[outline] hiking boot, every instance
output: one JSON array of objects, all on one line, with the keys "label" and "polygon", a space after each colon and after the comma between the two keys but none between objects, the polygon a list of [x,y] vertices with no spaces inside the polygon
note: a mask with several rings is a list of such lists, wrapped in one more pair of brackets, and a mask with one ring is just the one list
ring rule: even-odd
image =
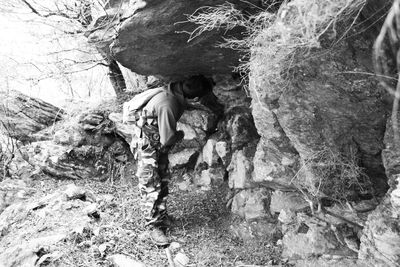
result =
[{"label": "hiking boot", "polygon": [[162,230],[158,228],[155,227],[149,230],[149,234],[151,241],[155,244],[159,246],[162,246],[169,245],[169,241],[168,239]]}]

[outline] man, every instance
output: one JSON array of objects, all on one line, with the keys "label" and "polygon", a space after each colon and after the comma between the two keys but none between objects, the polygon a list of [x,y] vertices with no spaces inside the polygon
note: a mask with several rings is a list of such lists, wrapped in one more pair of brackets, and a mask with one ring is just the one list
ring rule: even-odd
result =
[{"label": "man", "polygon": [[168,183],[170,179],[170,174],[168,170],[168,152],[176,143],[183,139],[184,135],[182,131],[176,131],[177,122],[188,105],[187,99],[204,98],[203,104],[205,104],[215,111],[220,112],[223,106],[216,101],[216,97],[212,94],[213,82],[203,76],[194,76],[184,81],[172,83],[166,88],[150,89],[155,91],[149,91],[149,101],[134,114],[134,123],[141,128],[141,133],[139,139],[132,141],[131,148],[133,150],[137,148],[138,169],[136,174],[139,180],[139,188],[141,196],[141,207],[146,219],[146,224],[149,228],[150,237],[154,243],[161,246],[169,244],[168,240],[163,231],[168,227],[168,220],[166,208],[166,198],[168,194]]}]

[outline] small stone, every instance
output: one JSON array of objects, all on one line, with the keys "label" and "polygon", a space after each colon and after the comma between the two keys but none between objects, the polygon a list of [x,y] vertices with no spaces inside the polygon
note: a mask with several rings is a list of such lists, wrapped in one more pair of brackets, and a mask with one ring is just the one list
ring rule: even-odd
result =
[{"label": "small stone", "polygon": [[180,243],[176,242],[171,242],[170,246],[168,247],[170,248],[172,252],[179,249],[180,247],[181,249],[181,247]]},{"label": "small stone", "polygon": [[210,169],[203,170],[200,175],[195,176],[194,183],[198,186],[203,186],[208,187],[212,184],[218,184],[219,181],[222,182],[224,177],[225,171],[225,169],[221,168],[208,168]]},{"label": "small stone", "polygon": [[181,252],[178,252],[174,259],[174,263],[176,266],[177,267],[184,267],[188,264],[190,260],[187,256],[187,255]]},{"label": "small stone", "polygon": [[178,122],[177,125],[177,130],[183,131],[184,133],[184,140],[192,140],[198,138],[198,135],[196,131],[193,127],[189,125],[184,123]]},{"label": "small stone", "polygon": [[144,264],[138,261],[134,260],[127,256],[122,254],[116,254],[106,258],[116,267],[146,267]]},{"label": "small stone", "polygon": [[78,121],[81,123],[87,125],[98,126],[104,119],[105,118],[101,115],[97,114],[87,114]]},{"label": "small stone", "polygon": [[95,203],[93,203],[89,205],[85,208],[84,208],[83,212],[87,214],[89,217],[99,219],[97,218],[101,218],[100,217],[98,209],[98,205]]},{"label": "small stone", "polygon": [[96,129],[96,126],[94,126],[89,124],[85,124],[81,126],[83,127],[82,128],[86,131],[90,131]]},{"label": "small stone", "polygon": [[98,246],[98,249],[100,253],[101,257],[103,257],[107,249],[111,247],[111,244],[110,244],[106,242],[107,243],[103,243]]},{"label": "small stone", "polygon": [[175,153],[171,154],[168,156],[170,165],[171,168],[178,167],[182,166],[187,164],[191,158],[191,157],[195,156],[198,151],[195,149],[183,149],[185,150]]},{"label": "small stone", "polygon": [[245,107],[234,107],[228,112],[227,117],[228,117],[226,129],[228,133],[231,138],[231,145],[233,151],[241,148],[247,145],[251,142],[259,138],[250,109]]},{"label": "small stone", "polygon": [[215,149],[216,141],[212,139],[209,139],[203,148],[202,153],[203,157],[203,161],[207,163],[209,165],[207,166],[212,166],[218,163],[218,155]]},{"label": "small stone", "polygon": [[54,133],[53,137],[53,141],[57,144],[66,145],[70,145],[75,147],[78,146],[83,143],[85,138],[81,130],[76,127],[67,127],[69,128],[64,128],[59,130]]},{"label": "small stone", "polygon": [[44,262],[54,261],[62,257],[62,252],[58,251],[54,251],[54,252],[47,254],[43,255],[35,264],[35,266],[42,266],[40,265],[46,263]]},{"label": "small stone", "polygon": [[284,156],[281,161],[282,165],[287,166],[293,166],[291,165],[295,164],[296,161],[294,159],[290,159],[290,158]]},{"label": "small stone", "polygon": [[179,189],[179,190],[184,191],[188,191],[190,187],[191,183],[190,181],[185,181],[187,180],[183,181],[179,183],[177,183],[177,185]]},{"label": "small stone", "polygon": [[99,236],[100,235],[101,227],[96,227],[93,229],[93,233],[95,236]]},{"label": "small stone", "polygon": [[264,200],[268,196],[269,192],[264,188],[254,189],[243,190],[234,196],[232,203],[232,213],[236,214],[245,219],[248,220],[264,218],[268,216],[268,214],[265,207]]},{"label": "small stone", "polygon": [[224,141],[220,141],[215,144],[215,149],[219,157],[220,157],[224,164],[228,163],[226,161],[228,154],[230,151],[229,146],[228,148],[228,143]]},{"label": "small stone", "polygon": [[272,193],[271,198],[270,209],[271,213],[278,213],[282,211],[280,210],[288,210],[299,211],[309,207],[308,201],[307,203],[302,196],[295,192],[284,192],[276,190]]},{"label": "small stone", "polygon": [[237,151],[233,154],[231,162],[227,169],[229,172],[229,187],[235,189],[242,189],[248,187],[251,180],[252,172],[253,168],[252,159],[248,157],[246,152],[242,150]]},{"label": "small stone", "polygon": [[85,201],[94,202],[92,203],[99,202],[100,202],[101,199],[94,194],[93,192],[86,190],[85,191]]},{"label": "small stone", "polygon": [[81,199],[86,197],[85,195],[86,191],[82,188],[78,187],[74,184],[69,184],[64,192],[66,195],[68,200],[77,199]]},{"label": "small stone", "polygon": [[210,112],[204,110],[200,110],[196,109],[197,110],[189,110],[184,113],[180,119],[180,122],[183,123],[190,125],[195,128],[199,128],[206,132],[213,130],[214,125],[215,127],[216,121],[216,116]]},{"label": "small stone", "polygon": [[279,213],[278,219],[279,221],[285,224],[289,224],[293,222],[296,218],[296,213],[290,210],[281,210],[280,215]]}]

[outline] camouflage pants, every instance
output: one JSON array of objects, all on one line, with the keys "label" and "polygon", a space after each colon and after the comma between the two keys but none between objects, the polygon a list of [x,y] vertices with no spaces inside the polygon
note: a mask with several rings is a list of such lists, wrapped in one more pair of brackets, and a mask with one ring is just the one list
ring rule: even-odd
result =
[{"label": "camouflage pants", "polygon": [[142,132],[136,145],[137,149],[137,156],[138,168],[136,174],[139,180],[139,189],[141,197],[141,201],[140,206],[145,215],[146,225],[149,226],[163,227],[167,215],[166,206],[166,198],[168,194],[168,183],[170,179],[170,174],[168,170],[168,152],[159,150],[161,146],[159,139],[158,127],[155,125],[151,125],[145,124],[142,128]]}]

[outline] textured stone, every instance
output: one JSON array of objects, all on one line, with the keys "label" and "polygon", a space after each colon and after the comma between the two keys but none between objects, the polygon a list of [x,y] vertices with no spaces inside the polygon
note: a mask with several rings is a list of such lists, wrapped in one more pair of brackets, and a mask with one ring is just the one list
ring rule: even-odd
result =
[{"label": "textured stone", "polygon": [[[202,73],[206,75],[212,75],[218,73],[230,73],[238,62],[240,55],[235,50],[223,48],[217,45],[224,37],[233,36],[240,37],[241,29],[237,28],[227,31],[222,29],[218,30],[207,31],[188,42],[190,37],[188,33],[193,32],[198,25],[187,22],[187,15],[195,12],[201,6],[216,6],[226,3],[222,0],[204,1],[195,0],[190,2],[179,0],[170,0],[164,1],[150,0],[132,16],[123,21],[116,38],[111,47],[112,53],[121,64],[135,72],[144,75],[159,75],[169,77],[179,77]],[[249,12],[259,6],[260,2],[252,0],[248,2],[233,2],[240,11]]]},{"label": "textured stone", "polygon": [[28,241],[26,241],[22,244],[18,245],[8,248],[0,254],[0,266],[4,267],[21,266],[32,267],[37,266],[36,264],[39,259],[38,253],[39,254],[41,250],[46,249],[50,246],[66,238],[66,234],[56,234],[54,235],[37,238],[34,238]]},{"label": "textured stone", "polygon": [[251,176],[253,169],[252,159],[250,150],[245,148],[244,150],[240,150],[235,152],[232,156],[231,162],[227,169],[229,172],[229,187],[231,188],[240,189],[249,187],[251,182]]},{"label": "textured stone", "polygon": [[249,145],[249,143],[255,142],[259,137],[257,130],[255,127],[253,119],[251,112],[248,108],[242,107],[235,107],[227,111],[226,118],[227,116],[226,123],[226,130],[231,139],[231,147],[233,151],[244,147]]},{"label": "textured stone", "polygon": [[53,139],[54,143],[61,145],[70,145],[75,147],[83,144],[85,140],[85,135],[81,130],[81,129],[77,127],[72,126],[67,128],[58,130],[54,133]]},{"label": "textured stone", "polygon": [[[393,207],[396,213],[399,213],[396,215],[400,215],[400,187],[398,186],[390,193],[390,200],[391,204]],[[397,185],[399,185],[400,185],[400,174],[397,178]]]},{"label": "textured stone", "polygon": [[1,182],[0,183],[0,215],[4,210],[4,209],[11,205],[19,202],[24,200],[35,192],[34,188],[29,188],[25,182],[21,180],[10,179],[6,179]]},{"label": "textured stone", "polygon": [[19,152],[10,165],[10,173],[15,176],[23,175],[27,176],[39,170],[44,172],[49,175],[62,179],[68,178],[71,179],[76,179],[100,177],[106,174],[108,161],[107,160],[107,156],[112,156],[108,153],[103,153],[103,147],[89,146],[74,147],[57,145],[50,141],[39,141],[19,148]]},{"label": "textured stone", "polygon": [[291,210],[281,210],[281,212],[279,214],[278,219],[281,223],[286,224],[290,224],[295,221],[296,217],[296,213]]},{"label": "textured stone", "polygon": [[128,256],[121,254],[114,254],[116,255],[109,256],[108,259],[109,260],[112,262],[113,266],[118,267],[144,267],[146,266],[142,263],[138,261],[134,260]]},{"label": "textured stone", "polygon": [[225,171],[223,168],[208,168],[210,169],[202,170],[200,174],[195,176],[194,183],[198,186],[209,187],[213,184],[220,182],[222,182],[224,177]]},{"label": "textured stone", "polygon": [[215,144],[215,149],[218,155],[221,159],[224,164],[227,164],[227,159],[229,158],[230,148],[227,142],[223,141],[220,141]]},{"label": "textured stone", "polygon": [[[370,58],[372,42],[362,37],[339,43],[335,50],[325,54],[323,48],[319,52],[321,56],[311,57],[307,60],[299,58],[301,64],[291,70],[290,79],[286,75],[277,76],[272,79],[266,79],[263,73],[269,73],[269,69],[263,69],[265,59],[260,53],[252,59],[257,69],[252,70],[249,81],[252,98],[252,112],[258,133],[264,138],[264,145],[257,150],[265,155],[261,157],[256,156],[256,160],[264,161],[266,169],[270,168],[269,178],[277,182],[287,182],[289,177],[290,169],[296,173],[300,166],[295,162],[303,162],[322,150],[329,149],[335,152],[340,152],[349,158],[356,157],[367,174],[372,180],[376,189],[381,193],[385,191],[385,175],[380,152],[382,150],[387,112],[385,104],[382,100],[386,92],[380,88],[375,79],[369,76],[343,74],[344,69],[368,72],[373,66]],[[255,163],[255,175],[265,175],[259,168],[261,164]],[[312,184],[316,181],[307,176],[302,181]],[[293,168],[285,167],[288,162],[294,162]],[[289,160],[282,161],[286,156]],[[297,154],[300,160],[295,160]],[[261,180],[262,176],[254,179]]]},{"label": "textured stone", "polygon": [[86,191],[82,188],[77,186],[74,184],[69,184],[65,190],[64,192],[67,197],[68,200],[75,199],[81,199],[85,197],[85,195]]},{"label": "textured stone", "polygon": [[174,260],[173,260],[176,267],[183,267],[187,266],[190,260],[188,256],[184,253],[180,252],[178,252],[174,258]]},{"label": "textured stone", "polygon": [[389,119],[384,139],[386,146],[382,153],[382,156],[389,182],[390,188],[383,200],[379,205],[369,216],[363,231],[363,235],[361,239],[359,258],[370,262],[376,266],[395,266],[400,264],[400,206],[399,200],[400,178],[400,147],[395,143],[392,123]]},{"label": "textured stone", "polygon": [[44,249],[50,254],[55,248],[54,245],[58,242],[64,239],[77,228],[83,228],[91,221],[84,210],[92,203],[79,199],[66,199],[64,189],[60,189],[52,194],[43,197],[38,200],[33,199],[29,199],[22,202],[13,204],[6,208],[0,216],[0,231],[1,235],[0,244],[0,266],[4,267],[19,266],[34,266],[39,259],[38,252]]},{"label": "textured stone", "polygon": [[366,260],[372,263],[376,266],[395,266],[399,263],[400,255],[400,227],[398,214],[396,214],[391,205],[390,201],[387,197],[380,205],[380,206],[369,215],[361,239],[359,258],[363,260]]},{"label": "textured stone", "polygon": [[190,149],[185,149],[182,151],[174,153],[170,153],[168,156],[170,165],[171,168],[180,167],[187,164],[198,152],[196,149],[192,149],[188,148]]},{"label": "textured stone", "polygon": [[[278,147],[274,142],[261,138],[257,146],[257,149],[253,160],[254,170],[252,174],[252,179],[256,182],[262,182],[266,184],[270,187],[275,189],[286,188],[291,187],[291,182],[293,178],[296,174],[294,170],[296,170],[298,157],[295,153],[288,152],[284,150],[282,151],[281,147]],[[291,165],[283,164],[284,163],[291,162]],[[287,160],[290,158],[292,160]]]},{"label": "textured stone", "polygon": [[266,189],[260,188],[258,189],[251,189],[243,190],[234,196],[232,204],[232,213],[236,214],[243,218],[247,220],[259,219],[269,217],[269,213],[266,209],[266,204],[269,197],[269,193]]},{"label": "textured stone", "polygon": [[110,113],[109,118],[115,125],[116,133],[126,140],[129,145],[135,137],[136,140],[140,135],[140,128],[134,125],[130,125],[123,123],[122,122],[122,113]]},{"label": "textured stone", "polygon": [[245,221],[237,224],[234,224],[230,226],[230,230],[236,237],[245,242],[250,242],[258,239],[259,238],[264,238],[271,237],[275,233],[277,228],[276,225],[265,220],[256,220],[258,221],[249,222]]},{"label": "textured stone", "polygon": [[178,151],[187,148],[195,148],[199,150],[200,151],[202,146],[205,144],[206,140],[206,135],[205,131],[200,128],[194,126],[189,124],[178,121],[177,126],[177,130],[182,130],[184,133],[184,138],[179,143],[175,145],[173,151]]},{"label": "textured stone", "polygon": [[79,119],[79,123],[83,124],[84,125],[88,124],[89,125],[93,126],[97,126],[105,119],[103,115],[101,114],[94,113],[90,113],[88,114],[83,114],[81,118]]},{"label": "textured stone", "polygon": [[214,130],[215,125],[216,127],[217,120],[216,116],[210,111],[203,110],[199,110],[195,109],[197,110],[189,110],[185,111],[179,121],[182,123],[189,125],[195,128],[199,128],[204,131],[207,132]]},{"label": "textured stone", "polygon": [[282,210],[289,211],[299,211],[304,209],[305,208],[309,207],[308,201],[307,203],[302,196],[295,192],[282,192],[277,190],[273,192],[271,196],[271,200],[270,209],[271,213],[278,213],[282,211]]},{"label": "textured stone", "polygon": [[240,77],[236,77],[231,74],[226,74],[222,75],[213,75],[212,77],[216,84],[213,91],[220,101],[221,103],[225,105],[225,109],[229,109],[231,107],[235,107],[239,106],[244,107],[250,107],[251,99],[246,90],[244,83],[241,82]]},{"label": "textured stone", "polygon": [[305,221],[303,222],[299,222],[299,224],[284,234],[282,241],[283,245],[283,252],[282,256],[294,259],[305,259],[322,255],[330,255],[353,256],[356,254],[344,244],[341,244],[330,227],[326,224],[309,221]]},{"label": "textured stone", "polygon": [[210,139],[208,139],[207,142],[203,148],[202,153],[203,161],[209,165],[207,166],[212,166],[217,164],[218,162],[218,154],[217,154],[215,146],[216,146],[216,140]]},{"label": "textured stone", "polygon": [[177,126],[177,130],[180,130],[184,132],[185,136],[184,135],[184,140],[190,140],[199,139],[204,139],[206,134],[205,133],[204,131],[198,128],[196,128],[190,125],[185,123],[180,123],[182,122],[178,121]]},{"label": "textured stone", "polygon": [[0,91],[0,103],[2,107],[0,110],[0,120],[6,124],[0,124],[0,130],[8,136],[24,142],[30,141],[31,142],[36,141],[36,136],[32,134],[40,131],[57,122],[63,119],[65,114],[63,110],[39,99],[30,97],[21,93],[12,91],[10,92]]}]

